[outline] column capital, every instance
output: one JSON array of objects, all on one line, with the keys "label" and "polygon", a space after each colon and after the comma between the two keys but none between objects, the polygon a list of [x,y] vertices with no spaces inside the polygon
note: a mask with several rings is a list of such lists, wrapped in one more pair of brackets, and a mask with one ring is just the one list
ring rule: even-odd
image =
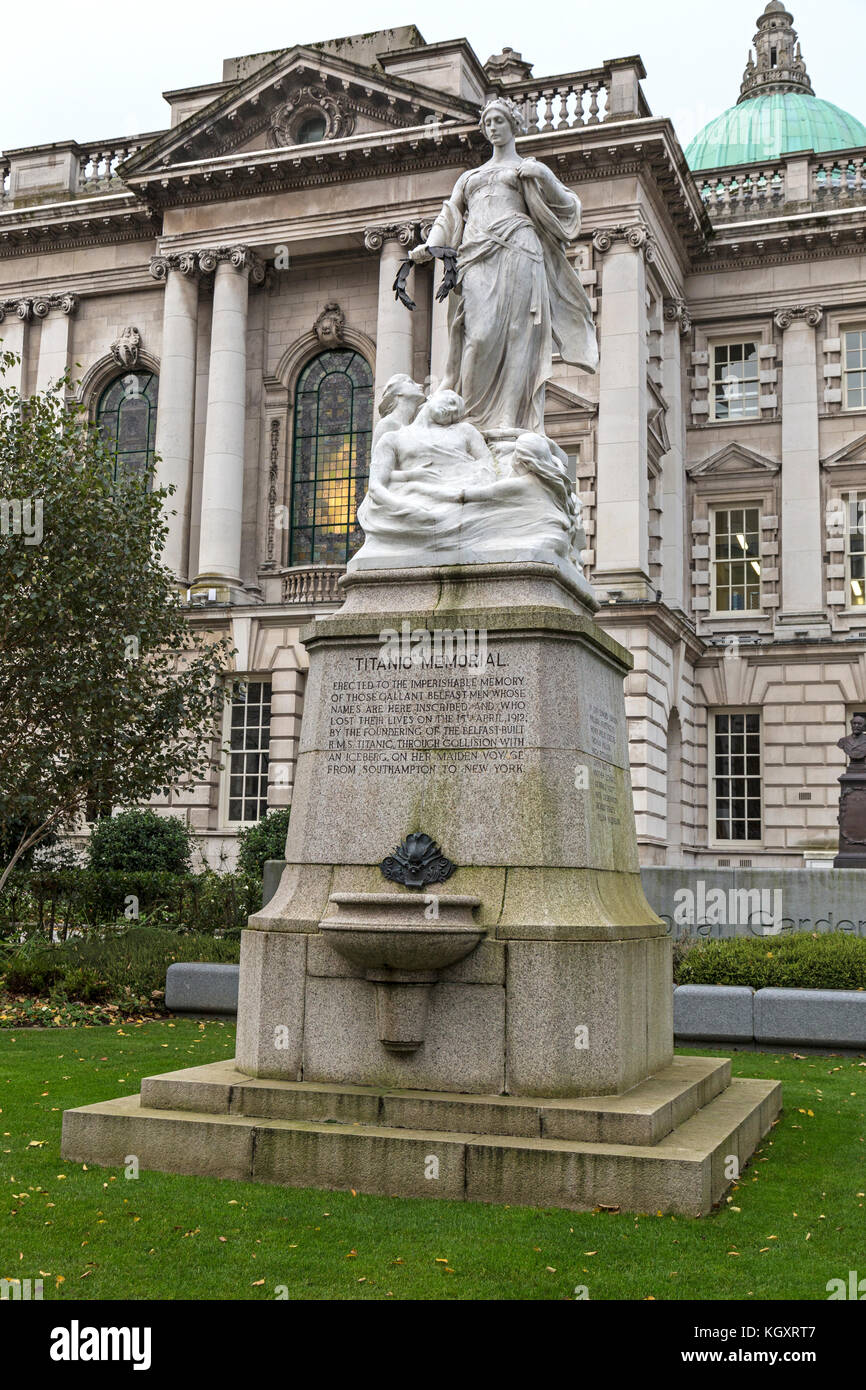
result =
[{"label": "column capital", "polygon": [[598,229],[593,233],[592,240],[594,248],[598,253],[605,253],[611,249],[615,242],[621,242],[632,249],[642,253],[647,263],[651,263],[655,260],[656,250],[654,238],[644,223],[631,224]]},{"label": "column capital", "polygon": [[823,306],[819,304],[809,305],[800,304],[786,307],[775,312],[774,321],[777,327],[784,332],[794,321],[805,321],[809,326],[816,328],[820,325],[824,312]]},{"label": "column capital", "polygon": [[13,314],[25,323],[32,317],[32,301],[28,299],[7,298],[0,301],[0,324],[4,321],[7,315]]},{"label": "column capital", "polygon": [[[20,317],[26,320],[30,315],[30,310],[37,318],[44,319],[52,309],[58,309],[65,315],[69,316],[77,310],[79,303],[79,296],[72,292],[65,292],[39,296],[30,301],[19,301],[17,311]],[[22,314],[21,309],[24,304],[30,307]]]},{"label": "column capital", "polygon": [[364,239],[365,247],[371,251],[380,251],[386,242],[395,240],[404,248],[410,247],[415,237],[415,228],[413,223],[402,223],[368,227],[364,233]]},{"label": "column capital", "polygon": [[260,284],[265,280],[266,268],[261,258],[247,246],[242,244],[201,249],[197,254],[199,270],[204,273],[215,271],[219,264],[227,265],[240,273],[248,273],[251,284]]},{"label": "column capital", "polygon": [[194,276],[198,270],[197,258],[195,252],[158,254],[151,257],[149,268],[150,273],[157,281],[165,281],[169,270],[174,270],[186,277]]},{"label": "column capital", "polygon": [[664,301],[664,319],[669,322],[679,324],[681,334],[686,335],[691,331],[692,322],[685,299],[677,297]]}]

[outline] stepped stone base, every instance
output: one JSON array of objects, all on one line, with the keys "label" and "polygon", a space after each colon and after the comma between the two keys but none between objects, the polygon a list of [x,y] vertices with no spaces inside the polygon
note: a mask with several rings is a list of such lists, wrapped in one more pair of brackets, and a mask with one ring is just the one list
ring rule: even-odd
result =
[{"label": "stepped stone base", "polygon": [[732,1079],[727,1059],[682,1057],[622,1095],[563,1099],[482,1095],[253,1079],[226,1061],[144,1079],[141,1093],[65,1112],[62,1149],[65,1159],[120,1167],[134,1153],[144,1169],[385,1195],[428,1197],[588,1210],[597,1206],[698,1216],[707,1213],[729,1187],[733,1156],[740,1172],[781,1110],[781,1087],[776,1081]]}]

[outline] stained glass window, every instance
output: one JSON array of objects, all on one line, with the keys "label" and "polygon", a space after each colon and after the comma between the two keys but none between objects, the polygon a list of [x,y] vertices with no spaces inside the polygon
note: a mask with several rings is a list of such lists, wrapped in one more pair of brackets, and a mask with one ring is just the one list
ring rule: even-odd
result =
[{"label": "stained glass window", "polygon": [[106,445],[116,456],[116,467],[146,476],[153,468],[157,411],[158,377],[150,372],[127,372],[106,386],[99,399],[96,412],[96,423]]},{"label": "stained glass window", "polygon": [[348,348],[323,352],[306,366],[297,385],[295,408],[289,563],[293,565],[316,564],[345,564],[364,539],[355,514],[367,488],[372,427],[373,387],[371,368],[360,354]]}]

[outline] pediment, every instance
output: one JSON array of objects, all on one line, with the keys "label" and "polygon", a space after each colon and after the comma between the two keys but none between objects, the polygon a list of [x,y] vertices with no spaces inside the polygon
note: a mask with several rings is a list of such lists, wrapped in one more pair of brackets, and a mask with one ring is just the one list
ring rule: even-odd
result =
[{"label": "pediment", "polygon": [[847,444],[832,454],[822,460],[823,466],[831,468],[848,465],[861,465],[866,466],[866,434],[861,434],[853,439]]},{"label": "pediment", "polygon": [[649,398],[647,416],[649,462],[658,467],[662,458],[670,451],[671,443],[666,421],[667,403],[659,386],[650,380],[648,394]]},{"label": "pediment", "polygon": [[315,49],[296,47],[280,52],[274,59],[229,87],[123,164],[119,173],[126,181],[175,166],[251,150],[293,148],[302,121],[320,112],[327,125],[322,143],[353,134],[418,127],[435,120],[464,122],[477,116],[476,105],[447,92],[437,91]]},{"label": "pediment", "polygon": [[704,459],[687,466],[686,472],[693,480],[710,475],[723,476],[762,473],[773,475],[779,471],[780,463],[756,452],[739,443],[733,442]]},{"label": "pediment", "polygon": [[555,417],[566,414],[586,418],[597,414],[598,408],[597,404],[588,398],[558,383],[547,381],[545,395],[545,413]]}]

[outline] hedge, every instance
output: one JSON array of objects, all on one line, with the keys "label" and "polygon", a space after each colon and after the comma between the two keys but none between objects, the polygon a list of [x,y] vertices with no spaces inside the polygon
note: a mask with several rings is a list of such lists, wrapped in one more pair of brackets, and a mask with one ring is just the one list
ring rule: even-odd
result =
[{"label": "hedge", "polygon": [[698,942],[678,943],[674,955],[674,976],[676,984],[743,985],[757,989],[775,987],[784,988],[866,990],[866,938],[840,932],[828,933],[795,933],[781,937],[740,937]]},{"label": "hedge", "polygon": [[176,961],[210,961],[236,963],[239,959],[239,937],[218,938],[208,935],[189,935],[153,927],[137,927],[48,945],[35,939],[13,948],[7,941],[0,952],[0,986],[11,995],[48,997],[55,1005],[70,999],[84,1003],[112,1003],[124,1009],[164,1012],[164,990],[168,966]]},{"label": "hedge", "polygon": [[204,933],[238,931],[261,905],[261,882],[245,874],[219,874],[210,870],[198,874],[104,871],[76,868],[12,874],[0,897],[0,935],[36,934],[50,940],[57,936],[64,940],[70,931],[88,933],[113,924],[166,926]]}]

